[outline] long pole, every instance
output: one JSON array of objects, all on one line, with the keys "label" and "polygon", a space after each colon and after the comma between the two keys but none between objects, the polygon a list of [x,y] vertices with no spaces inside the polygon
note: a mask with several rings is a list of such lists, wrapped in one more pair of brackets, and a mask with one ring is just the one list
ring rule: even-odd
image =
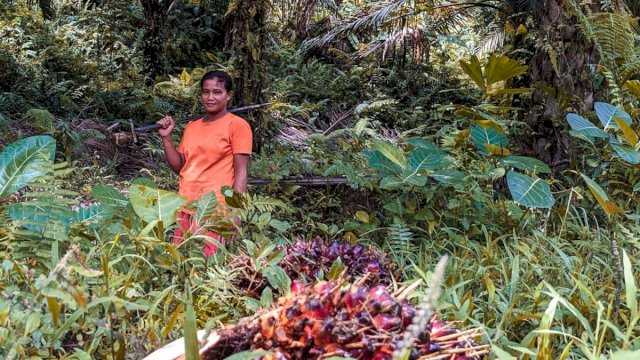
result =
[{"label": "long pole", "polygon": [[[262,104],[252,105],[229,109],[229,112],[235,113],[252,110],[271,105],[273,103],[266,103]],[[151,124],[143,126],[132,129],[135,132],[142,132],[154,129],[156,129],[160,126],[156,124]],[[176,123],[183,123],[191,121],[202,118],[207,114],[200,114],[202,115],[197,115],[175,120]]]}]

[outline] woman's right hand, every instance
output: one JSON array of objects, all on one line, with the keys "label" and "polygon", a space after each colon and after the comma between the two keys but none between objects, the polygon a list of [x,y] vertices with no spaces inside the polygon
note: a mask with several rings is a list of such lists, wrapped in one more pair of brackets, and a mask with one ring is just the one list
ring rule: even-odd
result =
[{"label": "woman's right hand", "polygon": [[175,127],[175,123],[174,119],[170,116],[166,116],[160,120],[155,123],[159,125],[158,132],[160,137],[163,138],[171,137],[172,132]]}]

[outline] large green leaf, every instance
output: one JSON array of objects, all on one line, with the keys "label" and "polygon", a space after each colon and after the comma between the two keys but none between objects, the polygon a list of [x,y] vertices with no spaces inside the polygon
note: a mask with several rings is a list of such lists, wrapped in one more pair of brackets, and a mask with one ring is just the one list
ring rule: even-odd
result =
[{"label": "large green leaf", "polygon": [[629,114],[622,110],[608,103],[596,102],[594,106],[596,114],[603,126],[604,130],[613,129],[617,129],[618,126],[615,120],[615,116],[619,118],[623,121],[630,125],[632,124],[632,120]]},{"label": "large green leaf", "polygon": [[158,220],[162,221],[165,227],[175,222],[177,213],[186,202],[185,198],[176,193],[136,184],[132,184],[129,189],[130,199],[133,208],[137,215],[147,222]]},{"label": "large green leaf", "polygon": [[471,139],[477,149],[480,153],[484,155],[488,155],[491,153],[484,144],[487,144],[493,146],[502,147],[502,148],[506,147],[508,142],[505,134],[494,127],[490,126],[484,127],[486,126],[477,125],[472,128],[470,133]]},{"label": "large green leaf", "polygon": [[625,213],[615,202],[611,201],[606,193],[597,183],[587,176],[583,174],[580,175],[586,183],[589,189],[603,209],[608,215],[620,214]]},{"label": "large green leaf", "polygon": [[371,145],[372,149],[377,151],[382,154],[382,155],[402,169],[406,169],[406,159],[402,149],[395,145],[385,142],[374,140]]},{"label": "large green leaf", "polygon": [[543,162],[537,159],[529,157],[519,156],[507,156],[500,159],[499,158],[499,162],[502,166],[507,167],[511,167],[526,171],[532,172],[543,173],[551,173],[551,169]]},{"label": "large green leaf", "polygon": [[549,208],[553,206],[555,202],[548,183],[540,178],[534,179],[526,175],[511,171],[507,175],[507,180],[508,186],[514,201],[524,206],[535,208]]},{"label": "large green leaf", "polygon": [[114,214],[113,211],[113,207],[109,204],[103,203],[101,204],[93,204],[89,206],[82,206],[75,210],[75,219],[76,223],[82,224],[86,226],[89,225],[94,226],[99,225],[112,218]]},{"label": "large green leaf", "polygon": [[504,56],[496,57],[491,55],[485,67],[484,73],[487,85],[490,85],[499,81],[506,80],[522,74],[527,71],[528,67],[526,65],[522,65],[519,61],[508,58],[510,57]]},{"label": "large green leaf", "polygon": [[465,175],[464,173],[458,170],[450,169],[443,169],[429,175],[431,177],[435,180],[441,183],[446,184],[455,184],[464,179]]},{"label": "large green leaf", "polygon": [[128,205],[128,201],[124,195],[120,191],[113,187],[108,185],[102,184],[97,184],[92,190],[91,194],[93,198],[101,202],[101,203],[111,205],[117,207],[124,207]]},{"label": "large green leaf", "polygon": [[37,178],[46,175],[52,171],[52,164],[55,154],[55,140],[49,136],[35,136],[22,139],[6,147],[0,155],[0,199],[1,199],[18,190]]},{"label": "large green leaf", "polygon": [[215,192],[209,192],[200,198],[196,203],[196,214],[195,219],[197,224],[201,224],[205,222],[204,221],[212,216],[217,208],[219,203],[218,204],[217,198]]},{"label": "large green leaf", "polygon": [[640,153],[628,146],[617,144],[610,144],[613,149],[620,158],[627,163],[635,165],[640,163]]},{"label": "large green leaf", "polygon": [[448,164],[445,152],[438,150],[431,150],[424,148],[420,148],[409,152],[409,163],[413,171],[426,170],[433,170],[437,169],[442,168]]},{"label": "large green leaf", "polygon": [[12,220],[16,221],[23,227],[40,235],[45,238],[63,241],[68,239],[68,234],[71,223],[74,222],[74,214],[72,210],[65,205],[58,205],[53,201],[33,201],[28,202],[12,204],[7,207],[7,212]]},{"label": "large green leaf", "polygon": [[390,160],[385,156],[381,153],[377,151],[368,150],[363,152],[363,156],[364,156],[368,159],[368,163],[373,169],[377,170],[380,174],[385,175],[393,175],[400,174],[403,170],[403,168],[399,166],[394,162]]},{"label": "large green leaf", "polygon": [[472,79],[480,89],[485,89],[485,82],[482,74],[482,70],[481,65],[477,56],[472,54],[469,64],[461,60],[459,63],[463,71],[472,78]]},{"label": "large green leaf", "polygon": [[428,140],[420,138],[411,138],[406,141],[406,142],[416,148],[419,148],[426,149],[434,151],[441,151],[436,144]]},{"label": "large green leaf", "polygon": [[567,114],[566,118],[572,130],[577,133],[582,134],[588,136],[602,138],[608,138],[609,134],[605,131],[599,128],[589,121],[581,116],[573,113],[569,113],[571,114]]}]

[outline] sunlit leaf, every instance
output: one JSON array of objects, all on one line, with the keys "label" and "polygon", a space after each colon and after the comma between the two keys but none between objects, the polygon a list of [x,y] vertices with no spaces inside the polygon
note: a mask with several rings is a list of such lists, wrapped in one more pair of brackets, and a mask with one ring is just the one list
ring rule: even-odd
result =
[{"label": "sunlit leaf", "polygon": [[623,145],[615,144],[611,144],[612,148],[621,159],[627,163],[635,165],[640,163],[640,155],[637,151],[630,147]]},{"label": "sunlit leaf", "polygon": [[508,186],[514,201],[524,206],[535,208],[549,208],[553,206],[555,202],[548,183],[540,178],[534,179],[526,175],[511,171],[507,175],[507,180]]},{"label": "sunlit leaf", "polygon": [[483,144],[485,149],[492,155],[499,156],[506,156],[511,154],[510,150],[506,149],[506,148],[485,143],[486,144]]},{"label": "sunlit leaf", "polygon": [[412,171],[427,170],[433,170],[444,167],[448,162],[446,162],[446,155],[443,151],[437,150],[432,150],[424,148],[420,148],[409,152],[409,163],[411,167]]},{"label": "sunlit leaf", "polygon": [[485,88],[485,82],[482,74],[482,70],[480,62],[476,55],[472,55],[469,64],[461,60],[459,63],[462,69],[465,73],[471,77],[471,78],[481,90]]},{"label": "sunlit leaf", "polygon": [[91,194],[93,198],[103,203],[118,207],[124,207],[128,205],[128,201],[124,195],[120,191],[113,187],[108,185],[102,184],[98,184],[93,187]]},{"label": "sunlit leaf", "polygon": [[186,307],[184,329],[184,336],[185,356],[186,360],[200,360],[197,333],[197,326],[195,313],[192,302],[190,287],[187,284],[184,299],[185,304],[186,302]]},{"label": "sunlit leaf", "polygon": [[34,180],[50,173],[53,171],[52,165],[55,154],[56,142],[51,136],[33,136],[16,141],[5,148],[0,154],[0,199],[1,199],[22,188]]},{"label": "sunlit leaf", "polygon": [[491,55],[485,67],[484,73],[486,80],[486,84],[490,85],[499,81],[506,80],[522,74],[528,70],[528,66],[522,65],[519,61],[511,59],[506,56],[495,57],[494,55]]},{"label": "sunlit leaf", "polygon": [[638,308],[638,291],[637,286],[635,280],[633,267],[629,258],[626,252],[627,251],[623,251],[623,260],[624,278],[626,294],[626,304],[631,313],[631,318],[633,319],[637,318],[639,309]]},{"label": "sunlit leaf", "polygon": [[379,153],[402,169],[405,169],[407,164],[406,159],[402,150],[402,149],[395,145],[383,141],[373,140],[371,146],[371,148]]},{"label": "sunlit leaf", "polygon": [[89,224],[98,225],[112,218],[114,214],[112,206],[107,204],[93,204],[89,206],[80,206],[74,211],[75,215],[75,219],[76,223],[80,223],[85,225]]},{"label": "sunlit leaf", "polygon": [[600,121],[603,126],[604,130],[613,129],[617,129],[618,127],[615,120],[615,117],[619,117],[623,121],[630,125],[632,124],[632,120],[629,114],[619,108],[607,103],[600,102],[596,102],[594,106],[596,114]]},{"label": "sunlit leaf", "polygon": [[479,152],[484,155],[489,155],[490,153],[485,144],[501,147],[506,147],[508,142],[505,134],[501,131],[499,131],[492,127],[484,127],[479,125],[475,125],[471,130],[470,136],[472,141]]},{"label": "sunlit leaf", "polygon": [[636,132],[631,127],[628,123],[616,116],[614,116],[615,121],[619,128],[620,129],[622,130],[624,137],[631,146],[634,147],[638,144],[638,136]]},{"label": "sunlit leaf", "polygon": [[156,220],[162,221],[165,227],[175,222],[177,213],[186,202],[185,198],[176,193],[149,187],[142,185],[132,184],[129,189],[130,199],[133,208],[137,215],[141,217],[144,221],[149,222]]},{"label": "sunlit leaf", "polygon": [[577,133],[592,137],[604,138],[608,138],[609,134],[605,131],[599,128],[589,121],[579,115],[572,113],[567,114],[566,118],[569,124],[573,131]]}]

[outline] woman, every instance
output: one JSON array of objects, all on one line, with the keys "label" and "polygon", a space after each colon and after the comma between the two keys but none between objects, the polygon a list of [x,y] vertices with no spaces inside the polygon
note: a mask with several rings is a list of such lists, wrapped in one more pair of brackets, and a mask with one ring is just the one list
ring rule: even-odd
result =
[{"label": "woman", "polygon": [[[227,104],[232,94],[232,78],[223,71],[212,71],[205,74],[200,82],[201,101],[207,113],[203,118],[190,123],[186,126],[180,145],[176,148],[171,137],[176,123],[170,115],[156,122],[160,126],[158,132],[162,139],[166,159],[173,171],[180,175],[179,193],[189,201],[197,200],[204,194],[214,191],[219,202],[224,202],[224,197],[221,193],[222,186],[231,186],[238,191],[243,192],[247,191],[248,168],[249,158],[252,151],[252,133],[249,124],[243,119],[227,111]],[[180,243],[184,235],[183,230],[188,230],[193,233],[195,226],[189,213],[182,211],[178,217],[178,226],[173,243]],[[207,242],[203,251],[208,258],[217,250],[213,243]],[[208,235],[219,241],[223,239],[218,235],[208,231]]]}]

